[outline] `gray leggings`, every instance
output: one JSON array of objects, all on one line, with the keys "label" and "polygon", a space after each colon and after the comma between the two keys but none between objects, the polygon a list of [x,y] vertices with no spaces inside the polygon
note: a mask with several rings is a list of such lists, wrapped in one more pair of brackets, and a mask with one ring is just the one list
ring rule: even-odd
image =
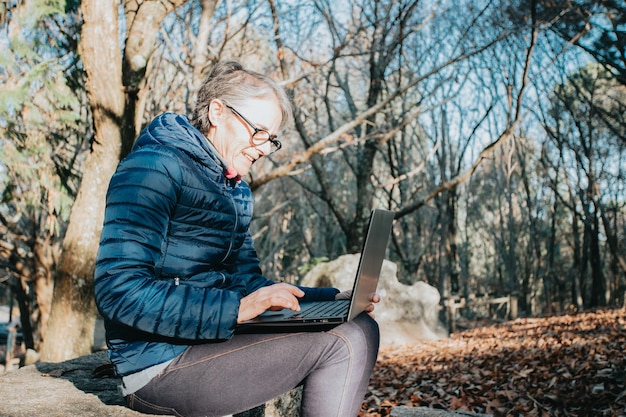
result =
[{"label": "gray leggings", "polygon": [[191,346],[147,385],[135,393],[126,397],[127,405],[134,410],[152,414],[164,414],[187,417],[220,416],[238,413],[262,404],[298,386],[303,385],[302,417],[354,417],[358,415],[378,353],[379,335],[377,323],[363,312],[356,319],[325,332],[264,334],[238,334],[228,341]]}]

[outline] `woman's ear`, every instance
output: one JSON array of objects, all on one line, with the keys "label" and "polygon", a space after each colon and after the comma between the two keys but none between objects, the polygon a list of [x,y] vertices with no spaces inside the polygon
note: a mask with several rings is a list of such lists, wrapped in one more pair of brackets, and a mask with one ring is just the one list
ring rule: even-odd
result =
[{"label": "woman's ear", "polygon": [[217,126],[220,124],[223,117],[226,109],[225,104],[221,100],[217,99],[213,99],[209,105],[208,112],[208,116],[211,126]]}]

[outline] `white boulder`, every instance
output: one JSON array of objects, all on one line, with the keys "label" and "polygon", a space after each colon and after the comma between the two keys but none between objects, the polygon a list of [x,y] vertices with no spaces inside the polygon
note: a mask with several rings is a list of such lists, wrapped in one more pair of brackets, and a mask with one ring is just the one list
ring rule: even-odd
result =
[{"label": "white boulder", "polygon": [[[412,344],[427,340],[435,340],[448,337],[448,333],[439,319],[439,307],[440,296],[437,289],[422,281],[417,282],[411,286],[400,283],[397,278],[397,268],[394,262],[385,260],[383,264],[377,291],[382,299],[375,309],[375,316],[381,331],[381,346],[394,346]],[[304,286],[314,287],[319,286],[332,286],[344,291],[352,288],[359,260],[359,254],[341,256],[335,260],[315,266],[303,279],[300,284]]]}]

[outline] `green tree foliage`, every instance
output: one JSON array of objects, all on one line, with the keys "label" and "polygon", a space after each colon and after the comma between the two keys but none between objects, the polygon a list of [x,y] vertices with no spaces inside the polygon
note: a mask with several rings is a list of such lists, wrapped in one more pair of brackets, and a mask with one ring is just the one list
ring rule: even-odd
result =
[{"label": "green tree foliage", "polygon": [[[20,297],[22,312],[33,313],[35,338],[26,337],[32,347],[40,342],[41,334],[49,313],[53,271],[59,254],[59,245],[81,177],[81,154],[88,142],[89,134],[81,76],[75,53],[77,23],[75,15],[65,13],[65,2],[34,1],[26,3],[4,3],[1,41],[4,46],[0,55],[0,143],[0,181],[3,191],[0,203],[0,219],[1,263],[11,279],[7,281]],[[31,329],[24,321],[24,329]]]},{"label": "green tree foliage", "polygon": [[[545,25],[547,29],[555,33],[567,42],[576,45],[591,55],[599,63],[615,75],[620,84],[626,85],[626,3],[620,0],[576,0],[560,1],[536,0],[538,9],[537,18]],[[528,15],[523,12],[526,5],[535,0],[521,0],[519,5],[515,4],[509,9],[516,20],[526,20]]]}]

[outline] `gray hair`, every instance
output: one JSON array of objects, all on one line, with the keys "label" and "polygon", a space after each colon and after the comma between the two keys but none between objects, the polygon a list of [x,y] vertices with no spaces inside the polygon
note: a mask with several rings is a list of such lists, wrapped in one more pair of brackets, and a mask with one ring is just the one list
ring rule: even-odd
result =
[{"label": "gray hair", "polygon": [[284,89],[270,78],[262,74],[246,69],[236,61],[228,61],[216,64],[206,78],[200,88],[197,97],[194,111],[191,120],[192,124],[203,133],[208,132],[211,125],[208,114],[209,106],[212,100],[219,99],[234,107],[241,105],[250,98],[264,98],[274,96],[277,100],[281,109],[282,117],[280,128],[284,127],[292,116],[292,110],[290,101]]}]

